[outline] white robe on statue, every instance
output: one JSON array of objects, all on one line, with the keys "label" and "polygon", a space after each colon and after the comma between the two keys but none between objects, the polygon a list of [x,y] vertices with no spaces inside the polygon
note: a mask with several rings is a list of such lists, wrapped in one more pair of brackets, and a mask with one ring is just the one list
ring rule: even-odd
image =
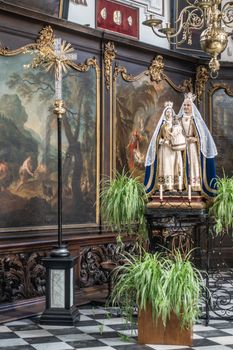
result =
[{"label": "white robe on statue", "polygon": [[198,136],[194,122],[192,116],[188,116],[184,115],[181,120],[182,120],[182,124],[184,132],[186,137],[187,143],[187,157],[189,168],[189,181],[191,185],[192,190],[195,191],[200,191],[201,189],[201,167],[199,154],[198,147],[199,147],[198,140]]}]

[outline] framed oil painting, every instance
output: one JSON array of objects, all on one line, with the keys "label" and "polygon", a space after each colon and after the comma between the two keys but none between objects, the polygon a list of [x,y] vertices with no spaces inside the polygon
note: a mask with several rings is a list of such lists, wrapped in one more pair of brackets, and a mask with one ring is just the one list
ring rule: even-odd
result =
[{"label": "framed oil painting", "polygon": [[[26,228],[52,228],[57,222],[57,135],[56,118],[53,113],[54,93],[54,76],[42,69],[24,69],[32,61],[32,54],[19,54],[11,57],[0,56],[0,178],[0,231],[13,230],[22,231]],[[79,72],[72,68],[64,75],[63,84],[63,97],[66,107],[66,112],[63,118],[62,145],[63,191],[63,224],[74,227],[78,224],[96,224],[98,219],[99,153],[99,137],[97,133],[99,118],[99,80],[97,67],[90,66],[85,72]]]},{"label": "framed oil painting", "polygon": [[210,95],[210,121],[211,131],[215,141],[218,152],[216,160],[217,176],[223,176],[223,170],[227,176],[233,176],[233,137],[232,133],[233,127],[233,112],[232,108],[233,100],[233,86],[223,84],[221,89],[221,83],[219,83],[216,90],[214,86],[211,94]]},{"label": "framed oil painting", "polygon": [[46,0],[48,1],[42,0],[38,1],[32,0],[6,0],[5,2],[23,7],[50,15],[61,18],[67,18],[68,10],[69,0]]},{"label": "framed oil painting", "polygon": [[120,172],[124,169],[131,172],[143,181],[145,172],[144,164],[147,151],[150,141],[163,110],[165,101],[173,101],[175,111],[177,114],[183,101],[183,89],[176,87],[175,84],[170,84],[171,80],[167,79],[161,80],[160,82],[152,81],[145,71],[138,76],[127,81],[119,74],[115,80],[113,98],[115,102],[113,108],[113,169]]}]

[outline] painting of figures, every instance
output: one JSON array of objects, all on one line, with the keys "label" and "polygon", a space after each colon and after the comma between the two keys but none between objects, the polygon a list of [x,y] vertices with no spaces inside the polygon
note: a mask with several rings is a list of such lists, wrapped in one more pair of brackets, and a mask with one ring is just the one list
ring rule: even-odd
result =
[{"label": "painting of figures", "polygon": [[217,147],[218,153],[216,166],[218,175],[222,177],[224,169],[225,174],[229,176],[233,176],[233,155],[232,151],[233,147],[233,138],[232,134],[233,124],[233,112],[232,110],[233,96],[229,96],[224,89],[220,89],[214,92],[212,103],[212,114],[213,136]]},{"label": "painting of figures", "polygon": [[144,175],[144,165],[146,153],[152,136],[156,126],[161,116],[164,106],[165,101],[174,101],[174,112],[178,113],[180,107],[183,101],[183,94],[174,90],[165,80],[158,83],[150,81],[149,76],[144,76],[140,79],[133,82],[126,82],[120,77],[117,78],[116,85],[116,102],[115,113],[116,123],[115,134],[116,162],[115,166],[117,171],[122,171],[123,167],[127,171],[131,171],[135,176],[139,176],[143,181]]},{"label": "painting of figures", "polygon": [[[54,78],[52,74],[38,69],[24,69],[23,66],[31,62],[31,55],[20,55],[11,57],[0,57],[0,201],[0,229],[8,228],[55,225],[57,221],[57,131],[56,118],[53,113],[54,89]],[[63,224],[96,223],[96,159],[97,155],[96,148],[96,73],[94,68],[85,73],[80,73],[72,69],[64,74],[63,87],[63,96],[66,107],[66,113],[63,119],[62,143],[63,183]]]}]

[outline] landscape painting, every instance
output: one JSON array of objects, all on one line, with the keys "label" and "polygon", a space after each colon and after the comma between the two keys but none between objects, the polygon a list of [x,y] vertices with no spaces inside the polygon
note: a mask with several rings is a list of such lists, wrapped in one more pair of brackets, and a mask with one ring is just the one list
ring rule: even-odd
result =
[{"label": "landscape painting", "polygon": [[[56,225],[57,221],[57,129],[56,118],[53,113],[54,93],[54,74],[37,69],[25,69],[24,66],[31,62],[32,56],[27,54],[10,57],[0,57],[0,198],[0,229],[39,226],[45,226]],[[64,74],[63,87],[63,97],[66,107],[66,113],[63,118],[62,145],[63,189],[63,220],[64,224],[96,223],[96,189],[98,178],[96,170],[97,149],[96,144],[96,127],[97,113],[96,106],[97,86],[95,69],[91,69],[84,73],[71,70]]]},{"label": "landscape painting", "polygon": [[224,89],[219,89],[215,91],[212,100],[212,133],[217,147],[218,153],[216,160],[217,176],[223,176],[223,170],[227,176],[233,176],[233,151],[232,153],[233,145],[233,137],[232,133],[233,125],[233,109],[232,111],[233,96],[229,96]]},{"label": "landscape painting", "polygon": [[124,169],[131,172],[136,176],[140,177],[143,182],[144,176],[144,166],[145,158],[150,141],[157,124],[161,116],[166,101],[173,101],[175,111],[177,114],[183,101],[183,93],[178,92],[171,87],[168,82],[164,80],[159,83],[153,82],[145,75],[137,81],[127,82],[118,76],[116,83],[116,97],[114,116],[116,121],[115,134],[115,141],[116,157],[115,164],[116,170],[121,172]]}]

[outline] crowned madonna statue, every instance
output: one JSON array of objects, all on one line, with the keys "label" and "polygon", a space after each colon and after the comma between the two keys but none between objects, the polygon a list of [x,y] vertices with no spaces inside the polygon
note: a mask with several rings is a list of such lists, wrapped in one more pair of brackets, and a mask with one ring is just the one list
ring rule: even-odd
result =
[{"label": "crowned madonna statue", "polygon": [[164,109],[151,139],[148,149],[145,162],[145,178],[144,183],[146,187],[147,193],[153,194],[159,192],[161,197],[161,193],[169,192],[169,196],[177,196],[177,192],[187,192],[190,199],[192,193],[208,198],[214,195],[215,191],[215,179],[216,175],[215,168],[215,158],[217,154],[215,143],[199,111],[194,103],[195,97],[191,92],[184,95],[184,101],[177,116],[173,109],[173,103],[169,101],[165,103]]}]

